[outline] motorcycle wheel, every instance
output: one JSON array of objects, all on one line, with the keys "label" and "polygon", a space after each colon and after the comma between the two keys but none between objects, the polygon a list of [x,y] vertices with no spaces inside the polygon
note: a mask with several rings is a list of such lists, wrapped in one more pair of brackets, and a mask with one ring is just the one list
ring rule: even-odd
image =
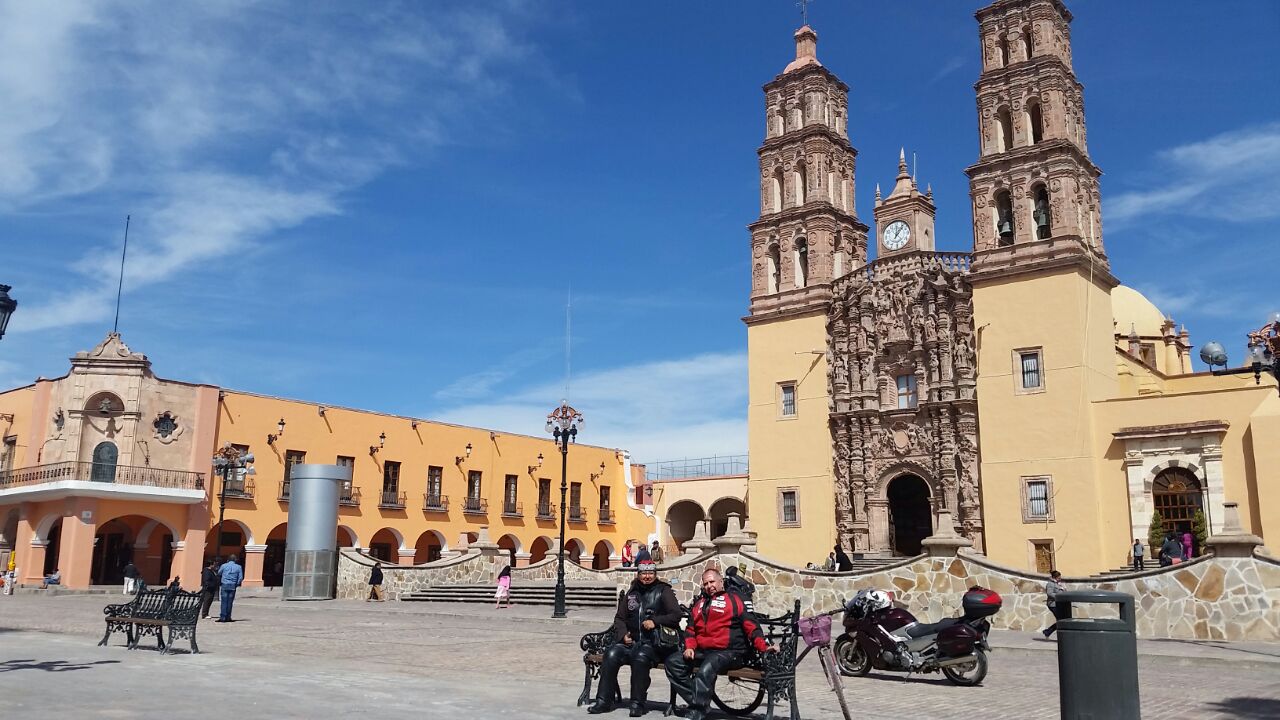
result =
[{"label": "motorcycle wheel", "polygon": [[872,669],[872,661],[863,648],[853,639],[846,637],[841,637],[835,644],[834,653],[839,667],[842,674],[852,676],[865,676]]},{"label": "motorcycle wheel", "polygon": [[747,716],[754,712],[764,700],[765,688],[760,682],[737,678],[728,677],[716,684],[712,700],[717,707],[726,714],[737,716]]},{"label": "motorcycle wheel", "polygon": [[975,686],[981,683],[988,671],[988,663],[985,651],[980,648],[974,648],[975,661],[971,663],[940,668],[944,675],[954,684],[962,686]]}]

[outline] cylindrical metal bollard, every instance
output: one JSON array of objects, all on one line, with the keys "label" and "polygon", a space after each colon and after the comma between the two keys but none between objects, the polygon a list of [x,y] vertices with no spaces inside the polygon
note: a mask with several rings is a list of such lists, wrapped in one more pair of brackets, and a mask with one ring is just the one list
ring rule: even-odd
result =
[{"label": "cylindrical metal bollard", "polygon": [[[1137,720],[1140,716],[1134,597],[1120,592],[1083,590],[1060,593],[1056,596],[1057,607],[1065,609],[1065,617],[1058,621],[1058,655],[1060,690],[1060,712],[1062,720]],[[1119,618],[1077,618],[1079,607],[1084,604],[1113,604],[1119,606]]]},{"label": "cylindrical metal bollard", "polygon": [[290,474],[290,502],[286,542],[282,599],[290,600],[325,600],[333,598],[336,575],[336,540],[339,496],[342,483],[351,481],[352,469],[347,466],[308,464],[293,465]]}]

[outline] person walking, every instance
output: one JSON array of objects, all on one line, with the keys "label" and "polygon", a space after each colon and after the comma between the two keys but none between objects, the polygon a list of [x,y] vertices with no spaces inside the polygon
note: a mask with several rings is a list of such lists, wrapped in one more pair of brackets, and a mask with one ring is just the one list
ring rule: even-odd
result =
[{"label": "person walking", "polygon": [[613,626],[614,643],[606,651],[600,670],[596,698],[587,711],[592,715],[614,710],[614,699],[618,694],[618,673],[621,666],[630,664],[630,717],[638,717],[646,713],[647,692],[650,686],[650,670],[668,655],[659,645],[657,635],[660,627],[678,630],[681,612],[672,587],[668,584],[657,579],[656,566],[651,559],[638,564],[637,576],[626,593],[619,598]]},{"label": "person walking", "polygon": [[740,663],[749,643],[760,653],[777,652],[779,648],[768,644],[758,624],[747,611],[741,597],[725,591],[722,577],[718,570],[708,569],[702,575],[703,592],[689,611],[689,622],[684,634],[683,653],[672,653],[665,662],[665,669],[672,688],[688,705],[687,720],[705,720],[717,677],[720,672]]},{"label": "person walking", "polygon": [[123,594],[131,595],[136,593],[140,574],[134,563],[130,560],[123,569],[124,587]]},{"label": "person walking", "polygon": [[1135,538],[1132,550],[1133,571],[1141,571],[1145,569],[1144,562],[1144,548],[1139,538]]},{"label": "person walking", "polygon": [[220,584],[220,612],[219,619],[214,622],[226,623],[232,622],[232,611],[237,588],[242,584],[244,576],[243,570],[237,561],[237,556],[233,553],[224,564],[219,568],[218,573]]},{"label": "person walking", "polygon": [[499,573],[495,595],[496,602],[495,609],[501,609],[504,599],[506,602],[506,607],[509,609],[511,605],[510,593],[511,581],[511,565],[506,565]]},{"label": "person walking", "polygon": [[1049,638],[1057,629],[1057,621],[1062,619],[1063,615],[1058,606],[1056,599],[1057,595],[1067,590],[1061,579],[1061,573],[1054,569],[1050,574],[1050,579],[1045,585],[1046,602],[1049,609],[1055,619],[1054,623],[1041,631],[1045,638]]},{"label": "person walking", "polygon": [[217,571],[217,560],[210,560],[202,570],[201,581],[201,619],[208,619],[212,602],[218,591],[220,583]]},{"label": "person walking", "polygon": [[382,585],[384,581],[384,575],[380,561],[377,561],[371,570],[369,580],[370,592],[365,602],[373,601],[382,602],[384,599],[382,589]]},{"label": "person walking", "polygon": [[652,543],[650,550],[650,556],[656,566],[664,561],[664,554],[659,541],[655,539]]},{"label": "person walking", "polygon": [[842,572],[847,572],[852,571],[853,567],[852,560],[845,552],[842,546],[837,543],[834,548],[834,556],[837,571]]}]

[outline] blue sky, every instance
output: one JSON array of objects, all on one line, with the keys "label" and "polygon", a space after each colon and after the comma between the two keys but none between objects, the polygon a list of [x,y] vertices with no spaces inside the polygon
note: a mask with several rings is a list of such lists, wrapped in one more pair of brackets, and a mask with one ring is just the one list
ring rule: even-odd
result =
[{"label": "blue sky", "polygon": [[[133,215],[120,329],[127,343],[150,356],[159,375],[259,392],[537,434],[565,390],[565,297],[573,292],[572,402],[588,416],[583,442],[629,448],[640,461],[745,452],[745,315],[749,289],[748,224],[758,215],[756,150],[765,131],[761,88],[791,60],[798,14],[791,0],[678,3],[556,2],[308,3],[12,2],[0,0],[0,275],[21,304],[0,347],[0,387],[65,373],[69,354],[96,344],[111,327],[124,216]],[[1280,78],[1275,71],[1280,3],[1233,2],[1229,13],[1192,3],[1071,1],[1076,71],[1084,84],[1091,154],[1102,169],[1104,235],[1115,273],[1189,327],[1194,344],[1217,338],[1240,360],[1244,333],[1278,307],[1270,272],[1280,224]],[[869,223],[874,185],[892,183],[900,145],[917,154],[919,178],[936,191],[939,249],[968,250],[971,222],[964,169],[978,158],[973,84],[980,69],[974,2],[820,2],[810,7],[822,62],[851,85],[850,133],[859,151],[857,211]]]}]

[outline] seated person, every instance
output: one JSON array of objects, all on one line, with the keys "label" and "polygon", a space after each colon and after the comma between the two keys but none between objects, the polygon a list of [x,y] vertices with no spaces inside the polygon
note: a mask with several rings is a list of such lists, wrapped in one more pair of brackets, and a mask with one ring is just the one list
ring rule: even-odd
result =
[{"label": "seated person", "polygon": [[44,581],[40,587],[42,589],[46,589],[51,585],[60,585],[60,569],[56,569],[52,574],[45,577]]},{"label": "seated person", "polygon": [[712,697],[717,676],[721,672],[741,665],[749,643],[758,652],[777,652],[778,648],[767,643],[758,624],[747,610],[741,596],[724,590],[723,579],[718,570],[708,569],[702,575],[703,593],[692,606],[684,638],[684,653],[674,654],[665,661],[666,672],[672,687],[689,705],[687,716],[690,720],[704,720]]},{"label": "seated person", "polygon": [[619,598],[613,629],[616,642],[606,651],[600,672],[596,698],[587,711],[593,714],[604,713],[613,710],[618,685],[617,676],[621,665],[631,665],[630,716],[637,717],[645,714],[647,694],[650,683],[650,671],[667,654],[658,649],[656,640],[657,628],[661,626],[678,628],[681,616],[679,606],[671,586],[657,579],[656,566],[651,560],[643,560],[638,565],[638,576],[625,595]]}]

